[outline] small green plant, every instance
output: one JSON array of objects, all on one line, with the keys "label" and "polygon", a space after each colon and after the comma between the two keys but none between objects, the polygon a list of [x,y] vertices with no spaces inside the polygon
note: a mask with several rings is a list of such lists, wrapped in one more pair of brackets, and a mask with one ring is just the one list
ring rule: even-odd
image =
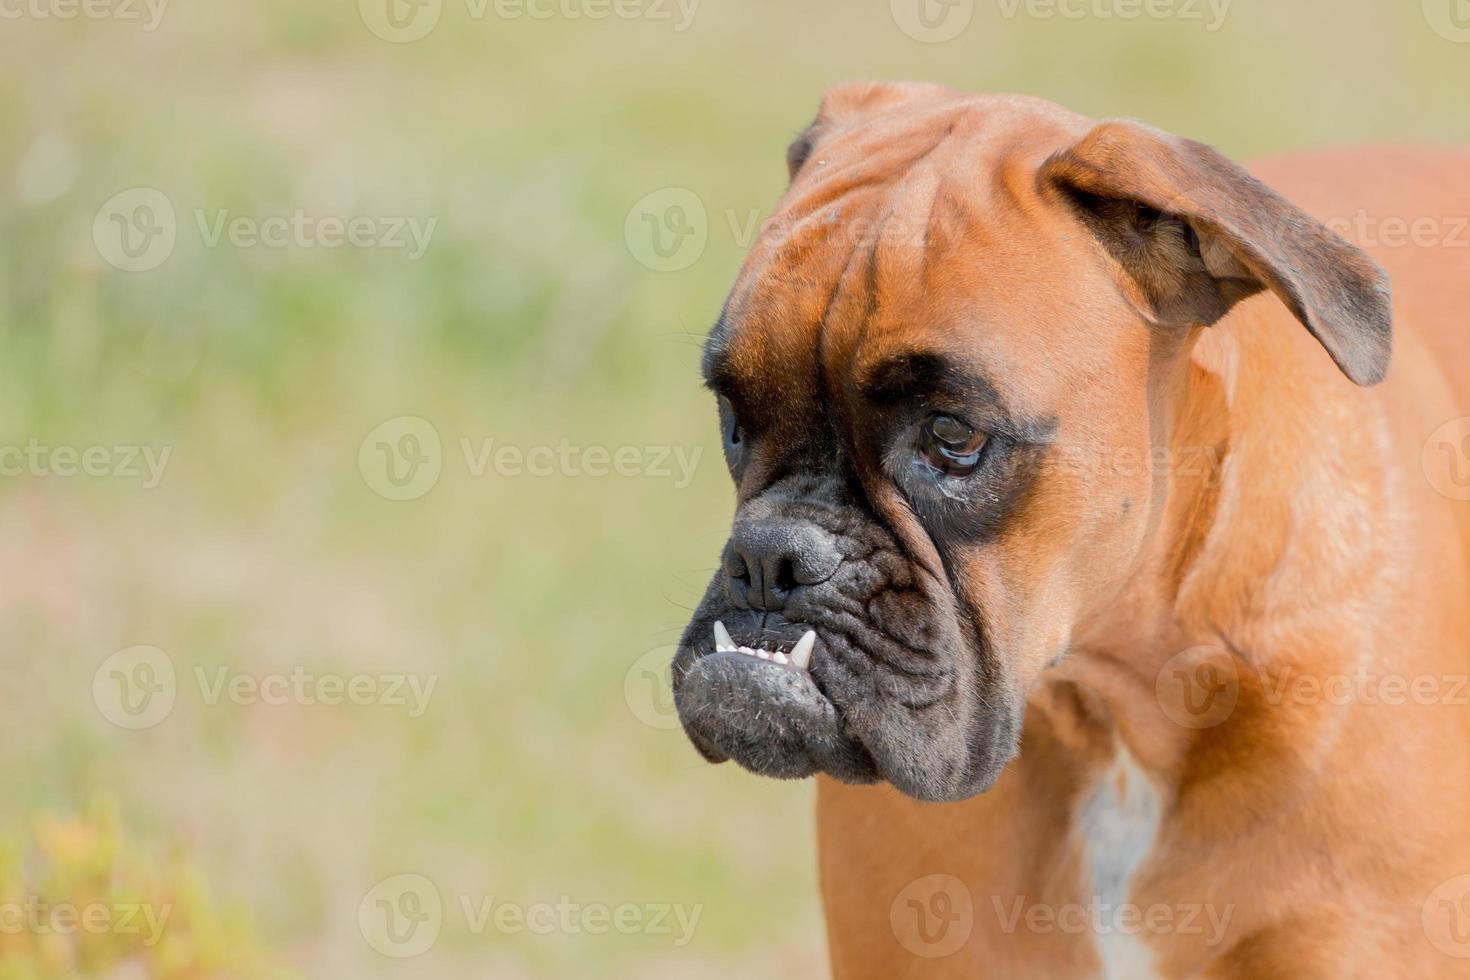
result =
[{"label": "small green plant", "polygon": [[254,980],[287,976],[256,943],[248,915],[241,909],[217,904],[204,877],[182,846],[173,846],[167,856],[158,861],[122,834],[114,806],[102,802],[70,819],[48,814],[36,818],[29,840],[0,842],[0,980]]}]

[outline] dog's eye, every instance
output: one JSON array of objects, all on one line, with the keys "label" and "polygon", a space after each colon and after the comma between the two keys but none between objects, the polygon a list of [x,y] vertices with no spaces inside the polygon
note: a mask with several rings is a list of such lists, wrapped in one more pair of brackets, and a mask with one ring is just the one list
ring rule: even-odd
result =
[{"label": "dog's eye", "polygon": [[722,396],[719,400],[719,411],[724,438],[726,452],[738,452],[743,442],[743,432],[730,401]]},{"label": "dog's eye", "polygon": [[719,399],[719,414],[723,438],[723,448],[729,465],[733,473],[737,469],[742,459],[744,447],[744,432],[735,414],[734,407],[728,399],[722,396]]},{"label": "dog's eye", "polygon": [[922,456],[928,464],[945,475],[956,476],[967,476],[977,468],[988,439],[987,434],[976,430],[961,420],[947,415],[937,415],[925,423],[921,448]]}]

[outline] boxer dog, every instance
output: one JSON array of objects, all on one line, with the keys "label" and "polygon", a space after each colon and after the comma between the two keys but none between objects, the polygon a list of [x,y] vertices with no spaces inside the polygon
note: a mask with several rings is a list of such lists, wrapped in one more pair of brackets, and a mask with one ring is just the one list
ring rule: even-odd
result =
[{"label": "boxer dog", "polygon": [[926,85],[855,84],[834,89],[788,153],[791,185],[752,249],[708,342],[702,370],[717,405],[737,505],[729,544],[673,662],[677,711],[704,758],[784,779],[818,774],[819,864],[833,971],[837,977],[1408,978],[1470,976],[1470,705],[1470,460],[1470,286],[1470,238],[1452,241],[1470,212],[1470,154],[1426,150],[1301,156],[1246,171],[1209,147],[1130,121],[1095,122],[1035,98],[972,95]]}]

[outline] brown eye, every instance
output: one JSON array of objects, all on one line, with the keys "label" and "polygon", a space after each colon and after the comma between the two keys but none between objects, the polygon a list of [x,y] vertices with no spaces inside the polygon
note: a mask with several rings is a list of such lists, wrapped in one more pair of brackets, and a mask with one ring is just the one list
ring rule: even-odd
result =
[{"label": "brown eye", "polygon": [[722,431],[724,452],[732,471],[737,468],[743,455],[745,437],[744,432],[735,414],[734,408],[728,399],[722,396],[718,398],[719,414]]},{"label": "brown eye", "polygon": [[947,415],[940,415],[932,418],[925,425],[922,450],[925,460],[933,467],[946,475],[965,476],[973,472],[978,465],[988,438],[987,434],[979,431],[958,419]]}]

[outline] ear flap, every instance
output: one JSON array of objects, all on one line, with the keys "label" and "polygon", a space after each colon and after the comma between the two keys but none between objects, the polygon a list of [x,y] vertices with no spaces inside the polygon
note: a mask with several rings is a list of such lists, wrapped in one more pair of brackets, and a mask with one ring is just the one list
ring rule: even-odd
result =
[{"label": "ear flap", "polygon": [[1161,323],[1212,324],[1241,299],[1269,288],[1326,349],[1343,373],[1360,385],[1376,384],[1387,374],[1391,351],[1391,290],[1387,274],[1366,254],[1293,205],[1212,148],[1137,123],[1113,121],[1100,124],[1072,148],[1053,155],[1043,167],[1042,176],[1070,195],[1083,217],[1126,270]]}]

